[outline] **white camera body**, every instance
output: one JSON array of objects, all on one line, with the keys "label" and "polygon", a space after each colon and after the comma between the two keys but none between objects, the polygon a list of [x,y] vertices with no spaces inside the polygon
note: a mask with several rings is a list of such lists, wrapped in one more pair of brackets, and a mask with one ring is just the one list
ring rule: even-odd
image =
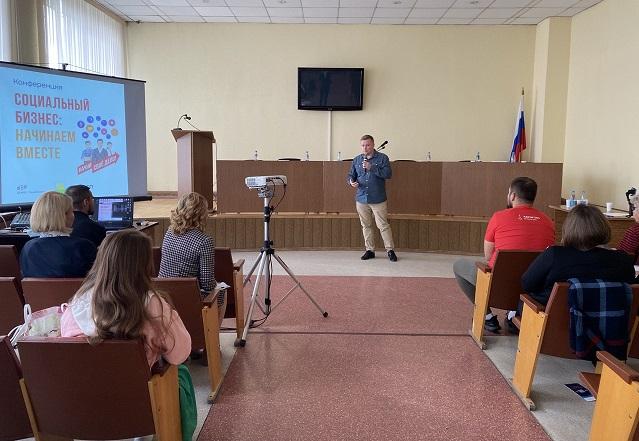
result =
[{"label": "white camera body", "polygon": [[278,186],[283,185],[287,185],[287,177],[283,175],[274,175],[270,176],[254,176],[245,178],[245,183],[248,188],[253,189],[265,187],[269,185],[274,185]]}]

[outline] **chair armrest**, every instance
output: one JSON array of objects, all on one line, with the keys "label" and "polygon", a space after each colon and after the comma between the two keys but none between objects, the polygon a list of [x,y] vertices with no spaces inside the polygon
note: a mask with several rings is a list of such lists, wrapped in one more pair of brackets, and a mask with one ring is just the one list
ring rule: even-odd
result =
[{"label": "chair armrest", "polygon": [[216,290],[216,291],[208,293],[204,299],[202,299],[202,303],[206,306],[210,307],[215,303],[217,302],[217,298],[218,296],[219,290]]},{"label": "chair armrest", "polygon": [[168,370],[171,365],[162,358],[160,358],[151,368],[151,374],[154,375],[163,375]]},{"label": "chair armrest", "polygon": [[624,381],[629,384],[635,381],[639,381],[639,373],[622,362],[608,352],[604,351],[598,351],[596,354],[598,359],[600,360],[613,371],[617,375]]},{"label": "chair armrest", "polygon": [[532,297],[527,294],[521,294],[520,297],[521,301],[528,306],[536,313],[537,313],[545,311],[545,306],[538,302],[533,299]]},{"label": "chair armrest", "polygon": [[490,273],[491,271],[491,267],[485,262],[476,261],[476,267],[481,271],[485,273]]},{"label": "chair armrest", "polygon": [[238,271],[241,270],[245,262],[245,259],[239,259],[239,260],[233,263],[233,266],[234,270]]}]

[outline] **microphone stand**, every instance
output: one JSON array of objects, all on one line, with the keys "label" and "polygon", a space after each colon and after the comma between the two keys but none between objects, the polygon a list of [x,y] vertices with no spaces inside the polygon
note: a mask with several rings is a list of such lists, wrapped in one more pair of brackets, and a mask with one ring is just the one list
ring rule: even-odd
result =
[{"label": "microphone stand", "polygon": [[185,112],[185,114],[180,116],[180,120],[179,118],[178,121],[177,125],[174,130],[183,130],[180,127],[180,122],[183,120],[181,119],[187,116]]}]

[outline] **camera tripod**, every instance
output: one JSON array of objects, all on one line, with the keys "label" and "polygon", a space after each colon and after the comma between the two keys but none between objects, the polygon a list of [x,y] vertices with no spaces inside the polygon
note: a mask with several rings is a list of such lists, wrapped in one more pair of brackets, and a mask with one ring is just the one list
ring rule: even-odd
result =
[{"label": "camera tripod", "polygon": [[[256,304],[266,317],[292,293],[296,288],[300,288],[307,297],[325,318],[329,315],[306,290],[283,260],[275,252],[269,233],[269,228],[271,216],[273,209],[270,205],[270,201],[273,196],[273,188],[261,187],[258,191],[258,195],[264,199],[264,243],[255,262],[243,282],[243,288],[249,282],[251,277],[257,268],[258,269],[244,328],[241,338],[236,340],[234,345],[244,347],[251,323],[251,317]],[[271,307],[271,281],[272,259],[274,258],[295,283],[295,284],[284,296],[279,302]],[[264,306],[259,302],[258,295],[262,279],[264,279]]]}]

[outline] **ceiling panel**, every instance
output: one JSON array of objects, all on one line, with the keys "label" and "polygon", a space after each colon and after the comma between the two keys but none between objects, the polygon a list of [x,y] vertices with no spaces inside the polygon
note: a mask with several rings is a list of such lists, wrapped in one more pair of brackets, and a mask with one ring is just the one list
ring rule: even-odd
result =
[{"label": "ceiling panel", "polygon": [[574,4],[578,2],[578,0],[541,0],[533,6],[538,7],[560,7],[565,8],[573,6]]},{"label": "ceiling panel", "polygon": [[302,6],[301,1],[299,0],[263,0],[264,4],[267,8],[272,7],[296,7],[301,8]]},{"label": "ceiling panel", "polygon": [[434,18],[438,19],[442,17],[446,13],[447,9],[420,9],[414,8],[409,15],[410,18]]},{"label": "ceiling panel", "polygon": [[271,17],[271,22],[273,23],[294,24],[303,24],[304,22],[304,18],[300,16],[301,17]]},{"label": "ceiling panel", "polygon": [[376,8],[373,17],[380,18],[406,18],[411,10],[410,8],[402,8],[404,9],[396,8]]},{"label": "ceiling panel", "polygon": [[370,23],[370,19],[368,18],[361,18],[345,17],[342,17],[338,18],[338,23],[341,24],[366,24]]},{"label": "ceiling panel", "polygon": [[270,18],[268,17],[237,17],[238,22],[245,23],[270,23]]},{"label": "ceiling panel", "polygon": [[189,6],[183,7],[185,6],[159,6],[157,7],[164,15],[185,16],[200,16],[197,12],[193,7]]},{"label": "ceiling panel", "polygon": [[521,8],[486,8],[477,18],[484,19],[498,19],[509,18],[514,16],[519,13],[524,9]]},{"label": "ceiling panel", "polygon": [[500,25],[506,23],[506,19],[502,18],[478,18],[474,20],[471,24],[476,25]]},{"label": "ceiling panel", "polygon": [[338,8],[303,8],[304,17],[327,17],[325,18],[332,17],[337,17],[338,13]]},{"label": "ceiling panel", "polygon": [[437,24],[446,25],[462,25],[469,24],[472,20],[473,19],[453,18],[443,18],[439,20]]},{"label": "ceiling panel", "polygon": [[204,17],[205,22],[216,23],[237,23],[237,20],[232,16],[222,16],[218,17]]},{"label": "ceiling panel", "polygon": [[339,7],[339,0],[302,0],[302,6],[305,7]]},{"label": "ceiling panel", "polygon": [[195,16],[167,16],[167,20],[171,22],[194,22],[203,23],[205,20],[201,17],[199,15]]},{"label": "ceiling panel", "polygon": [[403,18],[376,18],[374,17],[371,22],[371,24],[392,25],[399,25],[403,24],[404,20]]},{"label": "ceiling panel", "polygon": [[306,17],[305,19],[305,23],[314,24],[333,24],[337,23],[337,18],[331,18],[311,17]]},{"label": "ceiling panel", "polygon": [[545,18],[551,16],[556,16],[560,13],[564,11],[564,8],[530,8],[520,16],[522,17]]},{"label": "ceiling panel", "polygon": [[498,8],[519,7],[525,7],[535,3],[538,0],[496,0],[491,4],[491,8]]},{"label": "ceiling panel", "polygon": [[352,18],[368,17],[372,17],[374,8],[339,8],[338,15],[339,17]]},{"label": "ceiling panel", "polygon": [[452,7],[455,8],[479,8],[488,7],[494,0],[456,0]]},{"label": "ceiling panel", "polygon": [[236,17],[263,17],[268,16],[266,9],[262,7],[231,7],[232,11]]},{"label": "ceiling panel", "polygon": [[447,8],[452,6],[455,0],[417,0],[415,7],[420,8]]},{"label": "ceiling panel", "polygon": [[377,3],[377,8],[412,8],[415,4],[417,0],[379,0]]},{"label": "ceiling panel", "polygon": [[477,17],[483,10],[478,8],[465,8],[453,9],[451,8],[445,13],[444,18],[454,18],[467,19],[465,18],[473,19]]},{"label": "ceiling panel", "polygon": [[405,20],[405,24],[410,25],[432,25],[436,24],[439,19],[437,18],[408,18]]},{"label": "ceiling panel", "polygon": [[301,6],[300,8],[267,8],[267,11],[270,17],[303,17]]}]

